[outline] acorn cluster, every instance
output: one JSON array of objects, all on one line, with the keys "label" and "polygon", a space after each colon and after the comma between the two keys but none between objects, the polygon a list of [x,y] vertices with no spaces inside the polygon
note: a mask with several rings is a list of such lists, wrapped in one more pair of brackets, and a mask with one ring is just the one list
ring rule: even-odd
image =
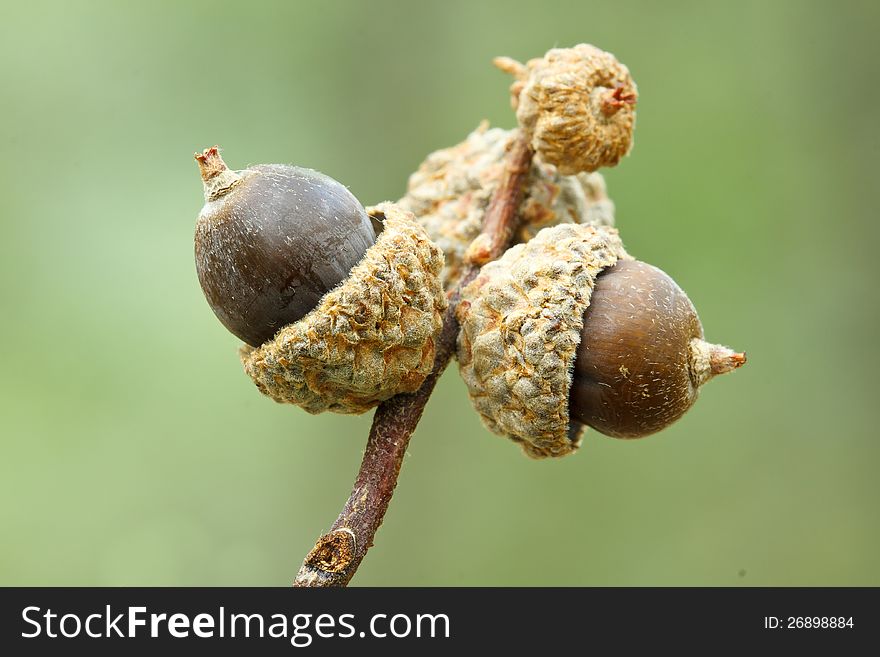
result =
[{"label": "acorn cluster", "polygon": [[215,147],[196,154],[204,185],[205,203],[196,225],[195,254],[200,285],[219,320],[244,343],[239,353],[245,370],[266,396],[313,412],[362,413],[393,396],[417,390],[431,371],[449,291],[459,286],[468,247],[480,233],[489,202],[500,183],[507,149],[521,134],[535,152],[519,211],[515,245],[461,289],[456,315],[460,325],[457,354],[460,372],[474,406],[488,428],[519,443],[527,454],[536,458],[569,454],[579,446],[585,427],[622,439],[656,433],[682,416],[693,404],[703,383],[746,362],[744,354],[705,341],[700,321],[689,298],[667,274],[628,255],[614,226],[614,208],[597,168],[616,165],[632,146],[637,89],[627,69],[608,53],[587,45],[555,50],[525,64],[499,57],[495,65],[514,76],[510,96],[520,124],[510,132],[482,125],[459,145],[432,153],[410,179],[405,197],[367,209],[341,184],[317,171],[285,165],[261,165],[230,171]]}]

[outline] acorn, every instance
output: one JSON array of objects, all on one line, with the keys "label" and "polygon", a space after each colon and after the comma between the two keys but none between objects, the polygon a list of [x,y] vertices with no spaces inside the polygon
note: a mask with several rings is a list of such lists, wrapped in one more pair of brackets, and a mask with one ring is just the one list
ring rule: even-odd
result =
[{"label": "acorn", "polygon": [[745,355],[704,341],[702,326],[695,309],[685,292],[664,271],[640,261],[623,259],[599,273],[583,321],[583,327],[575,361],[569,403],[571,418],[609,436],[625,438],[643,437],[661,430],[682,416],[696,401],[700,386],[712,376],[733,370],[745,363]]},{"label": "acorn", "polygon": [[278,329],[305,316],[327,292],[339,284],[362,258],[377,237],[364,208],[345,186],[328,176],[310,169],[278,164],[259,165],[240,171],[229,171],[215,146],[195,155],[204,183],[206,203],[199,216],[195,236],[195,253],[198,276],[205,295],[213,311],[228,330],[251,346],[258,346],[273,336]]},{"label": "acorn", "polygon": [[195,155],[204,182],[205,202],[196,226],[195,253],[199,280],[210,306],[225,327],[246,343],[240,350],[241,363],[260,391],[278,402],[296,404],[310,412],[362,413],[398,393],[416,391],[433,368],[435,341],[447,303],[440,280],[444,255],[410,213],[390,202],[365,209],[342,184],[316,171],[279,164],[256,165],[240,171],[229,170],[215,146]]},{"label": "acorn", "polygon": [[537,458],[570,454],[580,445],[585,425],[615,437],[641,437],[658,431],[681,417],[695,402],[700,386],[713,376],[735,369],[745,363],[745,355],[704,341],[701,324],[688,297],[664,272],[629,257],[614,228],[569,224],[544,229],[530,242],[511,248],[498,260],[483,267],[475,280],[463,289],[457,313],[461,326],[458,345],[459,367],[473,404],[490,430],[520,443],[528,455]]}]

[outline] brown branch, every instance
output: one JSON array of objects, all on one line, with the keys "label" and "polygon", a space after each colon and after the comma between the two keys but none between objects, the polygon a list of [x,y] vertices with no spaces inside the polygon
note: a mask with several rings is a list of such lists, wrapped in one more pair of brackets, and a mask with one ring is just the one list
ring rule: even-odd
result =
[{"label": "brown branch", "polygon": [[458,284],[449,294],[449,305],[445,314],[442,330],[436,342],[434,368],[419,390],[411,394],[401,394],[381,404],[375,412],[367,446],[351,495],[328,533],[322,535],[306,557],[292,585],[303,587],[347,586],[366,554],[383,519],[393,494],[405,452],[437,381],[454,353],[459,327],[455,312],[459,302],[461,289],[476,277],[481,265],[501,256],[509,246],[518,224],[518,211],[534,153],[521,133],[517,134],[505,158],[505,167],[499,186],[494,193],[484,217],[482,232],[468,250],[466,267]]}]

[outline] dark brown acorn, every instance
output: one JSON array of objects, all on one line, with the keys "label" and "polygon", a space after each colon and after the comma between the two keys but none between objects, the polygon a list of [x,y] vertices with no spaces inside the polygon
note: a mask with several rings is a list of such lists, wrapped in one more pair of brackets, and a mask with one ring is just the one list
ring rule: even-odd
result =
[{"label": "dark brown acorn", "polygon": [[345,186],[325,175],[309,169],[278,164],[258,165],[239,171],[229,170],[215,146],[195,155],[203,179],[206,202],[199,216],[195,233],[195,257],[198,275],[204,294],[217,317],[234,335],[254,347],[260,346],[284,326],[300,319],[316,307],[322,296],[342,282],[376,239],[370,219],[363,207]]},{"label": "dark brown acorn", "polygon": [[574,367],[573,380],[569,395],[569,410],[571,418],[607,435],[624,438],[642,437],[661,430],[682,416],[696,401],[700,386],[712,376],[733,370],[746,362],[745,354],[704,342],[702,326],[692,303],[682,289],[667,274],[655,267],[636,260],[621,260],[598,275],[584,319],[584,325]]}]

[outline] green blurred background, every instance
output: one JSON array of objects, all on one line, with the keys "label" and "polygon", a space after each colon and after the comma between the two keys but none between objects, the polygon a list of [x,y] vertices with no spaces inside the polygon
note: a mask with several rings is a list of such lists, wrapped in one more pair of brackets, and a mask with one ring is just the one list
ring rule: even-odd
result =
[{"label": "green blurred background", "polygon": [[625,443],[590,433],[579,454],[537,463],[480,427],[454,367],[446,373],[414,437],[389,514],[354,583],[360,585],[880,585],[880,447],[877,428],[878,317],[877,106],[880,93],[877,3],[759,2],[214,2],[3,2],[0,6],[0,295],[0,446],[0,583],[10,585],[283,585],[291,580],[308,549],[341,509],[357,469],[371,418],[308,414],[261,397],[237,362],[237,340],[222,328],[203,299],[194,270],[191,235],[203,195],[192,151],[219,142],[234,169],[261,162],[290,162],[319,169],[346,183],[365,204],[402,196],[408,176],[430,151],[457,143],[483,119],[512,127],[506,77],[489,65],[493,55],[532,58],[557,45],[590,42],[615,53],[631,70],[641,91],[634,153],[606,176],[629,252],[664,268],[690,293],[710,338],[748,351],[748,367],[708,386],[693,412],[655,438]]}]

